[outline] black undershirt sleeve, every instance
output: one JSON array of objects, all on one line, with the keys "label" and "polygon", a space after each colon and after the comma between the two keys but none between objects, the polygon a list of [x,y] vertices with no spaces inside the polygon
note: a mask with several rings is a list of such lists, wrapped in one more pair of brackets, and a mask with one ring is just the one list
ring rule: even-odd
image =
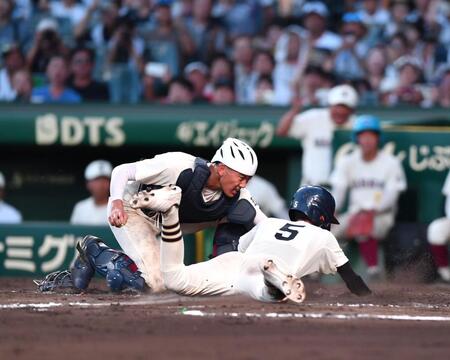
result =
[{"label": "black undershirt sleeve", "polygon": [[354,272],[349,262],[344,263],[346,264],[336,268],[339,274],[346,284],[349,290],[354,294],[359,296],[363,296],[371,294],[371,291],[361,277]]}]

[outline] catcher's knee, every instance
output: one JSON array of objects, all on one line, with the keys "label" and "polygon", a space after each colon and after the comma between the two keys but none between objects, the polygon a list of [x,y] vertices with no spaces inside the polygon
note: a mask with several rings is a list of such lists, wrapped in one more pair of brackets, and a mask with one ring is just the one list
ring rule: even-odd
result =
[{"label": "catcher's knee", "polygon": [[[79,263],[86,266],[73,267],[78,278],[78,284],[86,287],[93,275],[94,271],[106,278],[107,285],[112,291],[117,292],[127,288],[131,288],[137,290],[142,291],[146,289],[145,281],[133,260],[123,253],[119,251],[110,248],[100,239],[94,236],[87,235],[76,247],[80,254]],[[92,274],[88,271],[89,266],[92,270]]]},{"label": "catcher's knee", "polygon": [[229,252],[238,250],[239,238],[248,231],[246,227],[241,224],[229,223],[225,223],[219,225],[216,230],[214,237],[214,256],[216,256]]}]

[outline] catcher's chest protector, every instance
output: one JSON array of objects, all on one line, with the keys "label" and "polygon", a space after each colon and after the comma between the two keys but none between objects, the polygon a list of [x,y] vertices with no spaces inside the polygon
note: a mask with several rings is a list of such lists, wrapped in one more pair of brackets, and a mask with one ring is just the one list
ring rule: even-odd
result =
[{"label": "catcher's chest protector", "polygon": [[235,206],[239,197],[239,193],[232,198],[228,198],[223,193],[218,200],[208,203],[203,200],[202,191],[205,186],[210,175],[210,171],[206,160],[197,157],[194,171],[187,169],[182,172],[178,177],[176,185],[182,189],[182,196],[179,209],[180,223],[196,223],[219,220],[228,214]]}]

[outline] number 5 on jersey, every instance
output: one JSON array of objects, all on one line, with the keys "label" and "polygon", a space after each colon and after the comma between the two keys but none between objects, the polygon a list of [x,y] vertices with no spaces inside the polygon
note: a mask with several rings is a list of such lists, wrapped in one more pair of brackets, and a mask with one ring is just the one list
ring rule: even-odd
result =
[{"label": "number 5 on jersey", "polygon": [[304,225],[300,225],[288,223],[287,222],[284,226],[279,229],[279,232],[275,233],[275,238],[279,240],[288,241],[292,240],[297,236],[299,231],[295,229],[297,228],[301,228],[305,227]]}]

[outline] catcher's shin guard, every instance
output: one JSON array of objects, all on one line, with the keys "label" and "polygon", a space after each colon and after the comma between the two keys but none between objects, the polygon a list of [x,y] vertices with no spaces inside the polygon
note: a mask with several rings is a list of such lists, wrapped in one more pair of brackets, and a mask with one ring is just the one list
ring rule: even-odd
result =
[{"label": "catcher's shin guard", "polygon": [[[143,292],[146,288],[145,282],[137,268],[136,264],[128,256],[121,252],[110,248],[99,238],[91,235],[86,235],[77,245],[77,250],[79,251],[81,260],[103,277],[105,277],[108,286],[112,291],[117,292],[122,290],[131,288]],[[92,279],[93,273],[91,275],[87,269],[83,273],[86,280],[90,275]],[[83,284],[82,280],[79,281]]]},{"label": "catcher's shin guard", "polygon": [[74,287],[80,290],[85,290],[88,286],[93,276],[94,276],[95,270],[90,263],[85,261],[79,254],[70,270],[72,280]]}]

